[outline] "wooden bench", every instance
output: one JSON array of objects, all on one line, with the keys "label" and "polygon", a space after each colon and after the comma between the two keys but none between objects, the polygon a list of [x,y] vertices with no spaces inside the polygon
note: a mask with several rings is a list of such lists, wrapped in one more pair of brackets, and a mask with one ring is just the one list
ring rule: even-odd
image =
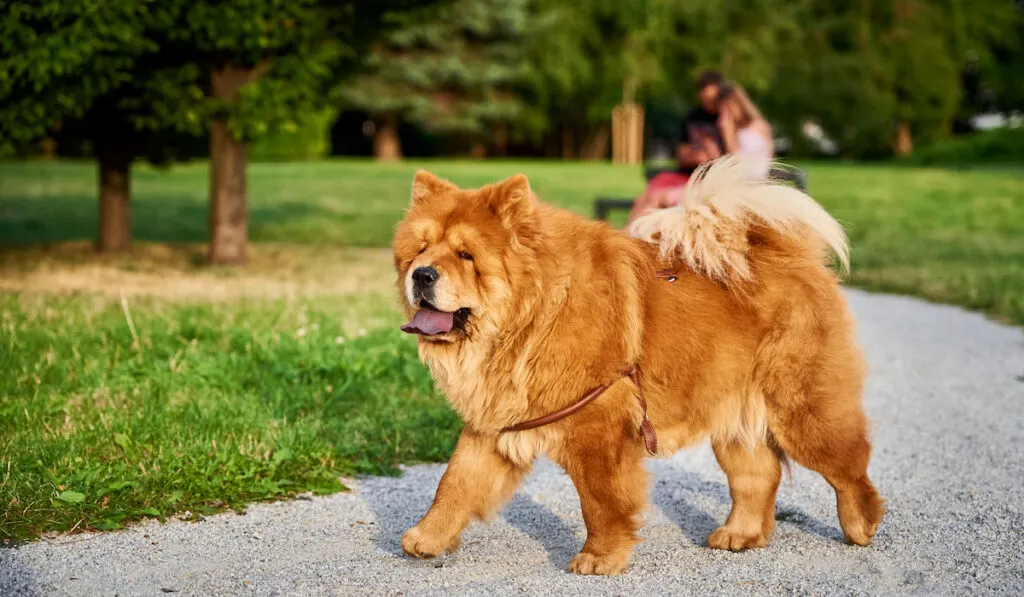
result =
[{"label": "wooden bench", "polygon": [[[598,220],[607,220],[609,213],[617,209],[628,211],[632,209],[635,198],[620,198],[598,197],[594,204],[594,217]],[[807,190],[807,176],[805,172],[794,167],[776,167],[771,168],[769,174],[770,178],[790,183],[803,192]],[[670,168],[646,166],[644,170],[645,178],[648,182],[660,173],[669,170]]]}]

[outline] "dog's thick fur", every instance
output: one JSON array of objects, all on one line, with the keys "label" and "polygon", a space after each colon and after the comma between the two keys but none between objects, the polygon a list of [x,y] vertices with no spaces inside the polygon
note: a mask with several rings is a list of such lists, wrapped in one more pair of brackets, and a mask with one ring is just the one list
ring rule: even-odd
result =
[{"label": "dog's thick fur", "polygon": [[[639,429],[643,413],[633,394],[643,392],[663,457],[708,437],[728,480],[733,503],[727,522],[708,536],[709,547],[734,550],[765,546],[773,530],[775,495],[787,457],[822,475],[835,490],[840,524],[849,544],[869,545],[884,512],[883,502],[867,475],[870,447],[861,396],[865,367],[853,337],[853,323],[837,279],[825,263],[828,249],[847,265],[846,240],[840,225],[804,193],[778,183],[746,180],[742,163],[725,157],[697,174],[680,206],[640,217],[628,234],[539,202],[522,174],[476,190],[462,190],[421,170],[414,179],[411,208],[397,229],[394,246],[400,290],[410,317],[423,305],[413,290],[412,271],[431,266],[439,273],[429,306],[437,311],[470,313],[456,330],[419,338],[420,356],[466,425],[428,513],[401,538],[405,553],[428,558],[455,549],[468,522],[492,516],[512,494],[538,455],[545,454],[566,469],[578,491],[589,538],[569,569],[582,574],[615,574],[626,568],[637,540],[638,517],[648,502],[648,476],[641,460],[647,455]],[[600,384],[612,384],[602,396],[571,416],[531,431],[503,432],[506,427],[565,408]],[[637,364],[640,389],[620,371]],[[664,267],[679,274],[674,282],[655,276]]]}]

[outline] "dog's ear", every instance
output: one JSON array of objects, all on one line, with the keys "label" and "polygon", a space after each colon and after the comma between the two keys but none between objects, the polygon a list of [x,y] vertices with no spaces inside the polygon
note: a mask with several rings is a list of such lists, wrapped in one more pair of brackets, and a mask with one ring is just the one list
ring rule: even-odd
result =
[{"label": "dog's ear", "polygon": [[495,185],[490,198],[490,207],[508,229],[514,230],[520,227],[522,223],[530,218],[536,209],[536,199],[530,187],[527,177],[521,173],[514,175]]},{"label": "dog's ear", "polygon": [[446,191],[451,191],[458,189],[455,185],[446,180],[441,179],[429,172],[421,169],[416,172],[412,187],[412,204],[414,205]]}]

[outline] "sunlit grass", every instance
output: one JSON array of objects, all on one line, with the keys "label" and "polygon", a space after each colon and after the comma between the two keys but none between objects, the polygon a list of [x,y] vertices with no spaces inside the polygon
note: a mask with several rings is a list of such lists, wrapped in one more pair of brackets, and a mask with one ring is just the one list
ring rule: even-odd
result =
[{"label": "sunlit grass", "polygon": [[[937,301],[965,305],[1009,322],[1024,323],[1024,170],[941,170],[883,166],[808,164],[810,192],[846,225],[853,246],[853,286],[911,294]],[[630,196],[642,190],[640,169],[599,163],[418,161],[394,164],[343,160],[316,163],[252,165],[249,172],[250,236],[255,241],[329,246],[388,247],[395,225],[406,206],[412,177],[417,168],[424,167],[467,187],[484,184],[521,171],[529,175],[534,190],[545,200],[589,216],[595,195]],[[91,164],[0,164],[0,238],[7,244],[16,244],[91,239],[96,230],[95,169]],[[135,171],[133,212],[136,239],[168,243],[202,243],[206,237],[206,167],[198,163],[163,171],[139,166]]]},{"label": "sunlit grass", "polygon": [[[0,164],[0,294],[0,363],[0,539],[29,538],[48,531],[115,527],[141,517],[205,511],[302,493],[340,490],[339,475],[395,472],[398,462],[441,461],[450,454],[459,424],[416,359],[414,342],[399,333],[388,243],[406,205],[413,172],[423,166],[466,187],[484,184],[522,170],[542,198],[589,216],[594,196],[631,196],[643,188],[639,169],[582,163],[438,161],[380,165],[355,160],[306,164],[258,164],[250,169],[251,264],[244,271],[203,266],[207,185],[204,165],[184,165],[166,172],[138,167],[132,187],[136,251],[128,256],[98,258],[88,250],[96,225],[95,168],[87,164]],[[851,285],[963,305],[1008,322],[1024,323],[1024,177],[1016,171],[942,171],[894,167],[809,164],[810,192],[847,227],[853,250]]]},{"label": "sunlit grass", "polygon": [[397,463],[442,460],[450,451],[459,425],[417,360],[414,343],[396,330],[397,318],[387,297],[365,295],[346,299],[189,304],[143,300],[128,304],[92,297],[60,298],[8,295],[0,300],[0,538],[26,538],[48,530],[116,528],[127,520],[189,510],[196,513],[304,492],[330,492],[342,489],[339,475],[395,473]]}]

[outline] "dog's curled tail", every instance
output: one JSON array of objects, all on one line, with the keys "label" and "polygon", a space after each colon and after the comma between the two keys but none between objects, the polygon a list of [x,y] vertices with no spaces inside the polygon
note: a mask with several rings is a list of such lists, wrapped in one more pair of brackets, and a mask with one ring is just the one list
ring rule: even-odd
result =
[{"label": "dog's curled tail", "polygon": [[813,199],[801,191],[778,181],[750,178],[751,163],[734,155],[727,155],[699,168],[683,190],[683,197],[677,206],[652,212],[635,220],[628,231],[632,236],[658,245],[663,258],[682,261],[698,272],[722,282],[749,280],[752,276],[749,260],[750,244],[749,232],[753,226],[764,226],[808,249],[830,249],[838,258],[844,271],[849,270],[849,253],[846,236],[840,224]]}]

